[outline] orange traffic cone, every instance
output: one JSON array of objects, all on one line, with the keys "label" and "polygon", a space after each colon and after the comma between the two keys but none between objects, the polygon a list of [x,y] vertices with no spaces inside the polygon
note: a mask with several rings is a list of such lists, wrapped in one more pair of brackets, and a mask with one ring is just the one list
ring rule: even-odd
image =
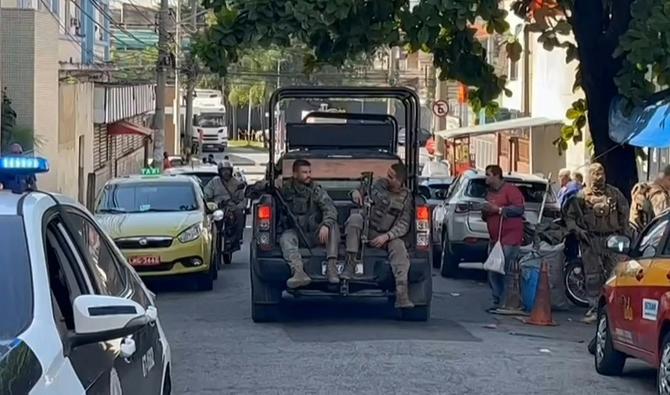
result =
[{"label": "orange traffic cone", "polygon": [[544,326],[553,326],[557,325],[553,320],[552,316],[550,290],[548,270],[548,264],[542,261],[539,285],[535,302],[530,318],[524,321],[524,323],[533,325]]}]

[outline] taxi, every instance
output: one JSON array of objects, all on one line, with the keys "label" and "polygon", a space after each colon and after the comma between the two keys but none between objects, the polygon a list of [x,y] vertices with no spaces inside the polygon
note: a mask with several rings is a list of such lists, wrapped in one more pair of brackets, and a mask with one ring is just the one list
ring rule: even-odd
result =
[{"label": "taxi", "polygon": [[96,218],[103,228],[108,232],[129,262],[143,278],[176,277],[191,279],[199,290],[211,290],[218,273],[215,257],[210,212],[215,216],[224,216],[222,212],[205,204],[201,188],[193,178],[188,176],[169,176],[160,174],[154,169],[145,169],[142,174],[113,179],[107,182],[102,189],[95,208]]},{"label": "taxi", "polygon": [[[155,295],[149,291],[107,234],[100,228],[91,214],[77,202],[65,196],[37,191],[2,189],[0,193],[0,298],[2,304],[0,322],[0,394],[142,394],[171,394],[171,352],[159,319]],[[48,171],[48,164],[45,159],[24,157],[1,157],[0,162],[0,176],[5,180]]]},{"label": "taxi", "polygon": [[596,339],[595,366],[598,373],[605,375],[618,375],[622,373],[627,358],[639,359],[658,369],[658,394],[670,394],[670,214],[666,212],[652,221],[643,231],[633,244],[626,236],[613,236],[608,239],[608,248],[617,253],[626,255],[626,259],[618,264],[604,286],[599,303],[599,312]]}]

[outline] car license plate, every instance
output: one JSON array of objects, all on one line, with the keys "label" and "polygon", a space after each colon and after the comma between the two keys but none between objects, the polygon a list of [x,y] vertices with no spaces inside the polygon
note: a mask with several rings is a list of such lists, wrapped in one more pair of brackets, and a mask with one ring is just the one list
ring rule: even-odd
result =
[{"label": "car license plate", "polygon": [[[364,271],[364,265],[361,263],[357,263],[355,269],[355,274],[363,275]],[[338,274],[342,274],[344,267],[344,263],[338,263],[337,266]],[[322,275],[324,275],[325,277],[326,272],[327,262],[322,262]]]},{"label": "car license plate", "polygon": [[147,266],[158,265],[162,262],[160,262],[160,258],[156,256],[133,256],[135,257],[130,257],[129,262],[131,265],[138,266]]}]

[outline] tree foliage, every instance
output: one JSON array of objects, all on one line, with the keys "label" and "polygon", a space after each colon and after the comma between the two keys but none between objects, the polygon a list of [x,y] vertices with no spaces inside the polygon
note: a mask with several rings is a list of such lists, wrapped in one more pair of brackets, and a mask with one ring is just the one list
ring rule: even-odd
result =
[{"label": "tree foliage", "polygon": [[[434,54],[434,65],[441,70],[440,78],[458,80],[471,87],[470,99],[476,111],[496,99],[504,89],[506,77],[495,75],[493,66],[487,63],[485,49],[475,37],[477,29],[472,26],[479,21],[486,23],[488,31],[504,34],[509,27],[505,19],[507,11],[500,8],[497,0],[424,0],[411,9],[407,0],[288,0],[281,2],[269,0],[205,0],[204,5],[212,10],[214,22],[196,39],[195,51],[210,69],[225,76],[232,64],[238,64],[246,49],[278,47],[286,48],[303,44],[307,50],[303,59],[305,71],[315,71],[327,64],[342,68],[349,60],[372,54],[379,49],[394,46],[406,46],[412,51],[422,50]],[[513,41],[508,44],[513,54],[518,44]]]},{"label": "tree foliage", "polygon": [[158,56],[158,49],[155,47],[149,47],[143,50],[120,50],[116,49],[112,50],[112,62],[119,69],[114,72],[114,78],[118,80],[127,81],[151,81],[155,79],[156,67]]}]

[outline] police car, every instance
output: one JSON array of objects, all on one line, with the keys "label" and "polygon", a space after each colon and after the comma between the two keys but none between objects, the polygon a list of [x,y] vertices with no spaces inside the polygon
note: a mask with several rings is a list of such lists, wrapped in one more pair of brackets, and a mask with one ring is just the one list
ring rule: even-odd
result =
[{"label": "police car", "polygon": [[[147,289],[110,239],[99,227],[86,209],[69,198],[44,192],[5,189],[0,192],[0,294],[2,317],[0,321],[0,394],[169,394],[171,390],[170,367],[170,349],[158,318],[154,295]],[[4,157],[0,159],[0,175],[25,176],[48,171],[48,163],[42,158]]]}]

